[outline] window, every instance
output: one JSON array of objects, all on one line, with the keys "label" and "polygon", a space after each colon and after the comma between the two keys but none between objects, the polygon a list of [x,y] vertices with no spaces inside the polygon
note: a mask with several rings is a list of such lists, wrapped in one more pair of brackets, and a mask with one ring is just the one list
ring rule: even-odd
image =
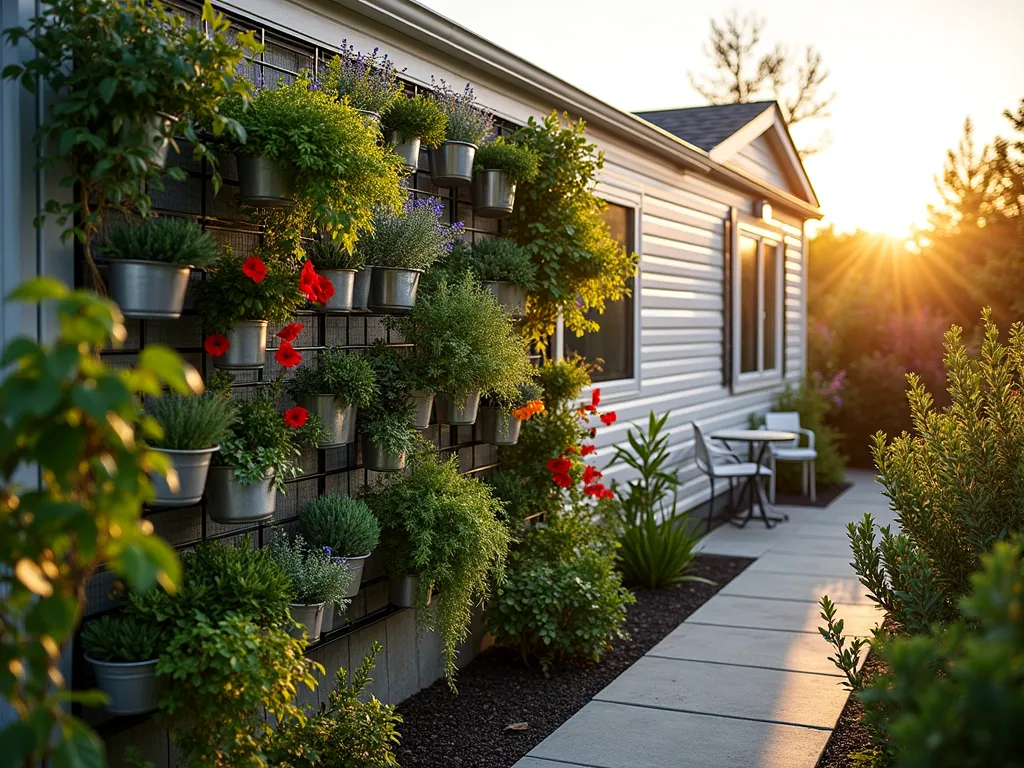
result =
[{"label": "window", "polygon": [[780,364],[782,355],[781,318],[783,281],[782,270],[782,235],[757,225],[741,222],[735,243],[735,256],[732,266],[732,332],[734,384],[752,381],[769,376],[774,377],[781,375]]},{"label": "window", "polygon": [[[596,383],[634,378],[634,348],[635,344],[634,325],[634,296],[630,295],[614,302],[608,302],[602,314],[593,313],[587,314],[599,323],[601,330],[578,337],[571,333],[565,333],[564,346],[565,355],[579,354],[589,361],[603,360],[601,371],[594,374],[591,379]],[[635,208],[611,203],[607,203],[603,215],[615,240],[631,251],[636,250],[635,233]],[[635,281],[630,279],[629,286],[632,292]]]}]

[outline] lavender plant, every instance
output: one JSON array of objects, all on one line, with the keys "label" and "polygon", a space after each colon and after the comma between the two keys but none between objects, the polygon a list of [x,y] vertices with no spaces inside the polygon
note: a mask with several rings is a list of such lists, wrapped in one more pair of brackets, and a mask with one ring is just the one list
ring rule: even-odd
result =
[{"label": "lavender plant", "polygon": [[445,210],[437,198],[428,197],[417,200],[407,200],[401,211],[396,214],[386,210],[379,210],[373,215],[372,229],[361,236],[357,243],[357,252],[363,255],[366,264],[379,267],[426,270],[450,251],[464,229],[464,225],[460,221],[450,225],[441,222]]},{"label": "lavender plant", "polygon": [[462,92],[456,92],[443,80],[436,81],[432,78],[433,93],[432,98],[441,111],[447,116],[446,133],[446,140],[478,144],[493,131],[494,116],[477,105],[474,90],[468,82]]},{"label": "lavender plant", "polygon": [[329,548],[309,548],[300,533],[291,538],[281,529],[273,529],[268,547],[270,556],[285,572],[291,581],[293,593],[292,602],[298,605],[311,605],[321,603],[333,603],[339,610],[348,606],[347,590],[351,577],[343,558],[334,557]]},{"label": "lavender plant", "polygon": [[356,109],[382,114],[402,95],[403,87],[398,78],[399,72],[387,54],[380,55],[376,46],[370,54],[359,52],[344,39],[341,44],[341,53],[330,60],[324,69],[322,80],[337,88],[338,97],[348,97],[349,104]]}]

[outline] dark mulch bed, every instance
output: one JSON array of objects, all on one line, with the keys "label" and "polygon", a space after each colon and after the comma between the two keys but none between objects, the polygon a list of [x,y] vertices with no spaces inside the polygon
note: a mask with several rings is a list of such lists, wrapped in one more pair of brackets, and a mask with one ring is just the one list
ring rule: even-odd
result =
[{"label": "dark mulch bed", "polygon": [[798,493],[783,492],[778,490],[776,496],[776,504],[788,506],[804,506],[821,508],[826,507],[852,486],[851,482],[831,485],[819,486],[816,490],[816,500],[813,504],[808,497]]},{"label": "dark mulch bed", "polygon": [[[868,750],[872,747],[868,729],[860,722],[864,707],[855,695],[851,695],[844,708],[816,768],[853,768],[854,764],[849,755]],[[881,660],[873,654],[868,656],[864,664],[865,680],[870,680],[883,669]]]},{"label": "dark mulch bed", "polygon": [[[526,667],[516,652],[501,648],[491,648],[458,674],[459,695],[450,694],[443,680],[405,701],[398,709],[406,721],[401,728],[402,741],[396,757],[404,768],[413,766],[509,768],[581,708],[604,687],[675,628],[709,598],[753,561],[749,559],[705,555],[698,558],[695,574],[716,581],[716,586],[686,583],[658,591],[636,590],[637,603],[628,610],[626,625],[631,639],[617,642],[600,664],[579,664],[553,671],[547,679],[538,670]],[[526,723],[525,730],[508,729],[509,725]]]}]

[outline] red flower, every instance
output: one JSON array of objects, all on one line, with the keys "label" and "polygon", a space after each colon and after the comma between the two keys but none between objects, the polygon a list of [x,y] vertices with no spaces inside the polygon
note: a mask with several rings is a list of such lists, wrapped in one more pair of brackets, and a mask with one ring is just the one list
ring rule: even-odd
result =
[{"label": "red flower", "polygon": [[276,337],[281,339],[286,342],[290,343],[295,341],[303,329],[303,325],[298,323],[289,323],[276,334]]},{"label": "red flower", "polygon": [[244,260],[242,268],[243,273],[250,278],[256,283],[261,283],[267,275],[267,268],[264,262],[260,259],[256,257],[249,257]]},{"label": "red flower", "polygon": [[601,388],[597,388],[592,391],[592,395],[591,406],[596,409],[600,405],[601,395]]},{"label": "red flower", "polygon": [[606,490],[605,486],[600,483],[594,483],[586,486],[583,491],[585,495],[596,497],[602,497]]},{"label": "red flower", "polygon": [[302,359],[301,354],[295,350],[291,343],[287,341],[282,341],[278,349],[275,354],[275,358],[283,367],[288,368],[294,367],[300,363]]},{"label": "red flower", "polygon": [[318,297],[319,277],[315,272],[314,264],[310,261],[306,261],[300,273],[299,285],[306,297],[311,302],[318,302]]},{"label": "red flower", "polygon": [[610,489],[606,489],[601,491],[598,498],[603,499],[614,499],[614,493]]},{"label": "red flower", "polygon": [[553,482],[560,487],[565,488],[571,487],[573,483],[572,479],[568,473],[555,473],[552,477]]},{"label": "red flower", "polygon": [[284,420],[288,426],[294,429],[300,428],[308,422],[308,411],[304,408],[299,406],[295,406],[284,412]]},{"label": "red flower", "polygon": [[587,405],[582,407],[585,412],[592,413],[597,413],[598,408],[594,405]]},{"label": "red flower", "polygon": [[600,420],[606,425],[610,425],[616,421],[617,417],[615,412],[608,412],[601,415]]},{"label": "red flower", "polygon": [[589,485],[594,481],[603,477],[603,474],[591,465],[586,465],[582,478],[582,483]]},{"label": "red flower", "polygon": [[547,469],[554,474],[563,474],[568,472],[571,467],[571,460],[564,458],[551,458],[546,464]]},{"label": "red flower", "polygon": [[582,446],[580,453],[581,456],[586,456],[591,454],[596,451],[596,447],[593,445]]},{"label": "red flower", "polygon": [[333,283],[327,278],[323,276],[317,276],[317,285],[313,288],[314,292],[317,297],[317,303],[326,304],[328,300],[334,296],[335,290]]},{"label": "red flower", "polygon": [[566,449],[565,453],[574,454],[578,453],[578,447],[575,445],[571,445]]},{"label": "red flower", "polygon": [[219,357],[226,353],[232,345],[225,335],[221,334],[211,334],[206,339],[204,343],[204,347],[207,353],[214,357]]}]

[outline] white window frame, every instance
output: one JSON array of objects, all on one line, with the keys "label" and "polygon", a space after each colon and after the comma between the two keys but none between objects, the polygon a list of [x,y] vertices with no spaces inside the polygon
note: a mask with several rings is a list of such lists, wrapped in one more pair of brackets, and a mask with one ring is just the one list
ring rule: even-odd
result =
[{"label": "white window frame", "polygon": [[[614,402],[639,394],[641,385],[641,315],[642,293],[642,265],[638,262],[631,295],[633,311],[633,333],[631,341],[633,348],[633,366],[632,377],[596,382],[581,393],[581,398],[589,402],[592,389],[600,388],[602,401]],[[631,251],[642,255],[642,226],[643,194],[640,189],[615,187],[599,182],[593,194],[608,203],[631,209],[633,213]],[[557,321],[554,341],[555,349],[555,359],[564,359],[566,331],[560,314]]]},{"label": "white window frame", "polygon": [[[783,381],[784,367],[783,355],[784,350],[785,272],[786,244],[784,232],[759,219],[740,215],[735,219],[737,223],[732,229],[730,274],[731,354],[732,388],[734,392],[743,392],[776,385]],[[741,235],[757,241],[757,294],[759,306],[757,345],[757,371],[741,372],[742,348],[741,300],[742,294],[740,245]],[[775,367],[764,370],[764,331],[766,316],[764,308],[765,270],[764,251],[768,246],[776,249],[775,270],[776,299],[775,304]]]}]

